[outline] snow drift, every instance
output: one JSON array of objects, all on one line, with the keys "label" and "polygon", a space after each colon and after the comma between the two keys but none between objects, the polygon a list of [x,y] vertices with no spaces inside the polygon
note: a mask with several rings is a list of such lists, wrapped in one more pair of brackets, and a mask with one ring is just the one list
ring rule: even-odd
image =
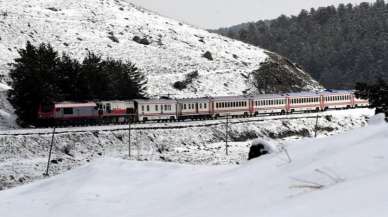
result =
[{"label": "snow drift", "polygon": [[305,217],[316,216],[345,217],[386,216],[388,212],[387,193],[386,184],[388,180],[388,124],[381,122],[342,135],[317,139],[310,139],[289,143],[286,146],[292,161],[287,160],[283,152],[275,152],[242,165],[228,166],[194,166],[152,162],[137,162],[113,159],[99,160],[80,168],[52,178],[9,190],[0,192],[0,214],[9,217],[29,216],[33,217],[70,216],[109,216],[122,217],[127,216],[205,217],[210,216],[214,217],[243,216]]}]

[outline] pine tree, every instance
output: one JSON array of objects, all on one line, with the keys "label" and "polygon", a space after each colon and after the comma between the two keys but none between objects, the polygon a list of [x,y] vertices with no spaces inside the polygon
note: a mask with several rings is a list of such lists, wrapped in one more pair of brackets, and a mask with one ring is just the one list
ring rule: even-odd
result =
[{"label": "pine tree", "polygon": [[33,46],[30,42],[27,42],[26,48],[18,50],[20,57],[14,60],[15,62],[10,72],[10,76],[12,80],[12,88],[7,95],[10,102],[15,107],[15,112],[18,116],[18,121],[20,125],[24,126],[36,123],[37,119],[37,113],[38,109],[41,104],[47,104],[58,99],[58,93],[59,91],[55,84],[57,83],[55,73],[59,58],[58,59],[58,54],[50,45],[42,44],[37,48]]}]

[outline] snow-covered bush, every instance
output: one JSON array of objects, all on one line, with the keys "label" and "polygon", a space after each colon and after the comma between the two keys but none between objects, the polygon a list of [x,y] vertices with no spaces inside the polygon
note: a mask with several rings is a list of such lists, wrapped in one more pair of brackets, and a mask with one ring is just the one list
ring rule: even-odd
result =
[{"label": "snow-covered bush", "polygon": [[277,151],[279,150],[276,144],[273,144],[267,141],[265,141],[261,139],[256,139],[250,142],[250,148],[248,156],[248,160],[250,160],[259,157],[263,155],[268,154],[275,152],[279,152]]}]

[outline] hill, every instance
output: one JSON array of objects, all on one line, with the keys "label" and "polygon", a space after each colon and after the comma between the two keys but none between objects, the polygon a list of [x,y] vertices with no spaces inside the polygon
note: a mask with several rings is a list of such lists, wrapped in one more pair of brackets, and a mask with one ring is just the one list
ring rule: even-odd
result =
[{"label": "hill", "polygon": [[288,17],[283,15],[276,19],[253,22],[216,30],[220,34],[271,50],[279,53],[302,65],[311,75],[325,86],[331,88],[353,87],[356,81],[369,82],[373,81],[378,77],[388,80],[388,35],[388,5],[382,0],[378,0],[372,4],[364,2],[358,5],[346,4],[341,4],[336,7],[332,6],[300,11],[300,15]]},{"label": "hill", "polygon": [[[170,95],[178,97],[203,96],[238,95],[257,91],[252,82],[252,72],[259,69],[262,63],[273,59],[262,49],[238,41],[223,37],[175,20],[163,17],[157,14],[136,6],[124,0],[90,0],[86,1],[68,0],[55,1],[51,0],[16,0],[14,1],[0,1],[0,16],[0,70],[6,79],[7,72],[14,58],[18,56],[17,49],[24,47],[26,42],[30,41],[36,45],[42,42],[50,42],[55,49],[66,52],[76,58],[83,58],[88,51],[119,59],[127,59],[133,62],[142,69],[148,79],[148,96]],[[296,83],[286,84],[288,91],[311,90],[322,87],[302,70],[294,65],[290,69],[289,64],[281,64],[292,77],[297,79]],[[184,88],[174,88],[174,84],[178,81],[186,81],[187,76],[194,72],[198,72],[196,77],[190,80]]]},{"label": "hill", "polygon": [[[247,217],[260,216],[280,216],[299,217],[322,216],[341,217],[345,216],[360,217],[368,216],[381,217],[386,216],[388,209],[386,203],[388,172],[388,147],[386,143],[388,126],[380,117],[374,119],[368,127],[355,130],[344,135],[318,139],[309,139],[291,143],[282,146],[273,141],[274,152],[268,155],[240,165],[218,166],[194,166],[168,163],[146,162],[138,162],[114,159],[99,160],[90,164],[58,176],[31,184],[0,192],[0,213],[7,217],[20,216],[42,217],[61,216],[114,216],[118,217],[167,216],[203,217],[208,216],[218,217],[241,216]],[[291,159],[289,161],[282,147],[285,147]]]}]

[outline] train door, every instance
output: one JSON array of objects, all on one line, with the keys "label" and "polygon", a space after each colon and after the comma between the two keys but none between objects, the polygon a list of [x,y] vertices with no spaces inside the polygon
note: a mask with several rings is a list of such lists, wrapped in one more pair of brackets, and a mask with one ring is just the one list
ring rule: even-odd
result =
[{"label": "train door", "polygon": [[291,98],[290,97],[286,97],[286,112],[291,112]]},{"label": "train door", "polygon": [[198,109],[199,106],[197,102],[195,105],[195,113],[197,113],[198,115],[199,111],[199,107]]},{"label": "train door", "polygon": [[322,95],[321,94],[319,100],[320,98],[320,109],[323,110],[325,109],[325,97]]}]

